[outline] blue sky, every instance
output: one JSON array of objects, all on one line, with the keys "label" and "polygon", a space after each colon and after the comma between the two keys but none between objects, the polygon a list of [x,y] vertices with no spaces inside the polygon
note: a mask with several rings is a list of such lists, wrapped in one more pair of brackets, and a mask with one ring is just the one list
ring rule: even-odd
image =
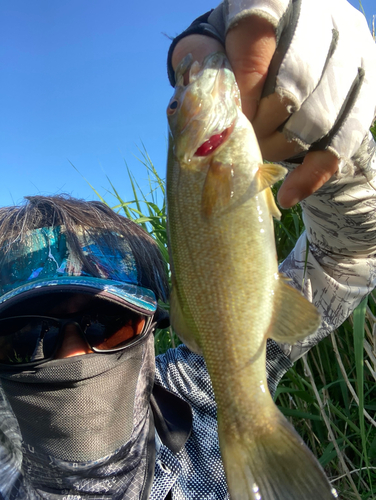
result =
[{"label": "blue sky", "polygon": [[[170,42],[165,35],[174,36],[182,31],[194,18],[217,5],[209,0],[172,1],[86,0],[2,0],[0,7],[0,63],[1,67],[0,90],[0,207],[20,203],[24,195],[66,193],[85,199],[98,199],[82,177],[83,175],[111,205],[114,199],[106,192],[109,187],[107,175],[125,199],[132,199],[125,162],[142,186],[147,190],[146,171],[142,164],[135,158],[144,144],[160,175],[164,178],[167,146],[167,129],[165,110],[172,93],[166,74],[166,55]],[[363,0],[363,7],[369,22],[376,11],[373,0]],[[352,4],[358,7],[358,0],[352,0]],[[70,164],[73,163],[82,176]]]}]

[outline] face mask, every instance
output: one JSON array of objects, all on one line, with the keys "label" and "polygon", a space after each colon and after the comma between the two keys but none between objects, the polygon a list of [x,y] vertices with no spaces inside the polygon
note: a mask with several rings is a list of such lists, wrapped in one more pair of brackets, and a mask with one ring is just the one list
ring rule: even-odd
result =
[{"label": "face mask", "polygon": [[[78,489],[92,479],[100,490],[101,475],[105,476],[113,467],[128,470],[130,463],[135,467],[145,459],[150,432],[149,419],[149,403],[155,371],[152,333],[148,334],[143,341],[122,351],[109,354],[90,354],[46,362],[33,369],[15,373],[4,372],[0,374],[3,389],[17,418],[23,439],[24,463],[33,486],[43,489],[60,484],[64,490]],[[141,484],[145,483],[145,470],[141,470]],[[113,486],[118,488],[119,484],[113,481]],[[51,467],[48,473],[47,462]],[[120,469],[117,474],[121,480]]]}]

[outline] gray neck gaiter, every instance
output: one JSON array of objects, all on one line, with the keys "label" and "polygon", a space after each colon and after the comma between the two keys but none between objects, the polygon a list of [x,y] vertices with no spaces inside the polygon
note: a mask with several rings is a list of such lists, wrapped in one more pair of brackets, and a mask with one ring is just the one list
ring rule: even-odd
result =
[{"label": "gray neck gaiter", "polygon": [[0,373],[2,386],[19,424],[23,441],[23,451],[22,480],[10,498],[33,498],[32,492],[36,492],[40,498],[55,499],[68,495],[78,495],[82,498],[128,498],[127,491],[131,491],[129,498],[142,498],[152,477],[154,438],[154,427],[150,416],[149,402],[155,373],[153,335],[149,334],[141,342],[125,350],[110,354],[91,354],[47,362],[31,370],[18,373]]}]

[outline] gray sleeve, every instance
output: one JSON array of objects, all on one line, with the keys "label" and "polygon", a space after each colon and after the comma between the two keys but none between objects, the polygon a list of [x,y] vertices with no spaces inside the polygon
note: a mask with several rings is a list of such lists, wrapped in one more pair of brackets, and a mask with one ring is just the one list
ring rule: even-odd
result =
[{"label": "gray sleeve", "polygon": [[20,475],[21,464],[22,462],[21,437],[17,421],[8,403],[0,384],[0,493],[4,499],[7,498],[10,491]]},{"label": "gray sleeve", "polygon": [[[322,316],[322,322],[318,331],[293,346],[285,344],[281,346],[284,352],[293,362],[345,321],[362,299],[373,290],[376,284],[376,145],[370,133],[352,162],[356,169],[353,175],[351,166],[347,175],[342,174],[334,177],[319,190],[301,203],[306,230],[287,259],[280,265],[280,271],[289,277],[296,288],[301,288],[304,282],[304,294],[315,304]],[[306,266],[306,253],[308,248],[308,257]]]}]

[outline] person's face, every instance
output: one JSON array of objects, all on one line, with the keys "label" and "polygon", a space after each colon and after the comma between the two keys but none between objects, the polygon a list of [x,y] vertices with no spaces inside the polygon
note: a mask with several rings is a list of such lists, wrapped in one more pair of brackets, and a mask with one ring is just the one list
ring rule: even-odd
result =
[{"label": "person's face", "polygon": [[[87,342],[83,337],[77,324],[74,322],[65,324],[62,334],[63,338],[61,344],[53,359],[62,359],[87,354],[93,352]],[[48,311],[48,316],[56,316],[60,318],[67,316],[76,314],[84,311],[86,312],[90,311],[92,302],[92,297],[88,295],[75,294],[58,304]],[[145,323],[145,319],[140,316],[136,323],[132,322],[132,328],[136,328],[136,334],[139,335],[143,330]],[[118,333],[124,338],[124,331]],[[116,332],[113,337],[116,342]],[[126,324],[123,328],[127,328]],[[96,307],[92,306],[93,310]]]},{"label": "person's face", "polygon": [[[14,308],[9,310],[8,323],[3,323],[0,319],[0,329],[3,324],[3,330],[0,336],[0,363],[11,364],[28,363],[33,353],[37,353],[36,349],[42,346],[47,359],[62,359],[94,352],[117,350],[135,340],[143,331],[148,318],[98,296],[83,294],[58,293],[56,294],[43,294]],[[40,317],[46,317],[60,319],[60,331],[53,325],[49,334],[50,325],[44,335],[42,344],[38,344],[38,336],[44,323],[33,323],[31,316],[35,318]]]},{"label": "person's face", "polygon": [[[93,352],[82,336],[77,325],[74,322],[66,324],[64,328],[62,342],[58,350],[55,355],[54,359],[62,359],[85,354]],[[80,294],[76,294],[60,303],[48,311],[47,315],[52,316],[63,317],[67,315],[78,313],[88,307],[91,300],[90,296]]]}]

